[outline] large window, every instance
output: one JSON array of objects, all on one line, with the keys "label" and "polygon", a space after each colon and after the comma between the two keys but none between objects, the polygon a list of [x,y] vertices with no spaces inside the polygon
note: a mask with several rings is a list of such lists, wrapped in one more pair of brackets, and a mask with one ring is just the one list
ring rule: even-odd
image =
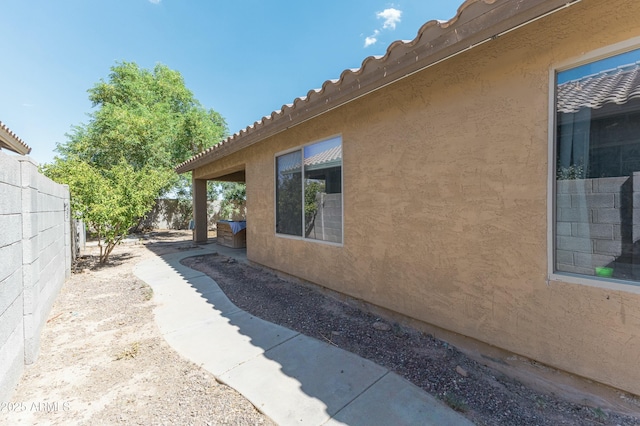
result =
[{"label": "large window", "polygon": [[276,233],[338,243],[342,243],[342,151],[341,138],[337,137],[306,146],[298,150],[276,157]]},{"label": "large window", "polygon": [[556,272],[635,281],[640,281],[640,50],[635,50],[558,72],[556,78],[555,186],[554,267]]}]

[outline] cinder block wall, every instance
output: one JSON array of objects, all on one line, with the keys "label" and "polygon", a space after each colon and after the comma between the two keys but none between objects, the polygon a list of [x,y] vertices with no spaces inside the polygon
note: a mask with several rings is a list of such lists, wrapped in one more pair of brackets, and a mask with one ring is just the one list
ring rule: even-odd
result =
[{"label": "cinder block wall", "polygon": [[614,268],[616,277],[622,278],[637,277],[639,272],[635,265],[638,261],[635,246],[640,237],[639,233],[640,223],[640,173],[634,173],[632,176],[557,181],[557,248],[558,270],[589,275],[594,275],[594,266],[608,266]]},{"label": "cinder block wall", "polygon": [[321,239],[332,242],[342,242],[342,194],[324,194],[315,219],[314,227],[309,237]]},{"label": "cinder block wall", "polygon": [[158,199],[155,204],[152,210],[148,213],[143,222],[143,227],[149,229],[187,229],[191,218],[190,216],[185,216],[179,207],[177,199]]},{"label": "cinder block wall", "polygon": [[[189,223],[192,218],[191,214],[185,215],[179,208],[177,199],[157,199],[155,205],[145,218],[142,224],[143,228],[159,230],[168,229],[188,229]],[[220,213],[221,203],[219,200],[207,201],[208,221],[208,225],[209,229],[214,229],[217,220],[221,219],[221,211]],[[241,215],[244,221],[244,208]]]},{"label": "cinder block wall", "polygon": [[40,333],[62,284],[70,275],[71,268],[69,191],[66,186],[57,184],[39,173],[36,164],[27,157],[10,156],[0,152],[0,401],[5,400],[12,393],[25,365],[33,363],[37,357],[40,346]]}]

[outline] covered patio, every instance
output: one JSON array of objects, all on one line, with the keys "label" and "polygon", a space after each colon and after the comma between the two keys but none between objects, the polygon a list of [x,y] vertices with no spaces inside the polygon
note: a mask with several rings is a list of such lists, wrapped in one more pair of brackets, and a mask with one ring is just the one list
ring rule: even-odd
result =
[{"label": "covered patio", "polygon": [[195,177],[195,171],[192,180],[193,206],[194,225],[193,236],[194,242],[207,242],[208,238],[208,230],[209,226],[208,222],[207,205],[207,181],[231,182],[246,183],[244,164],[243,166],[228,170],[203,176]]}]

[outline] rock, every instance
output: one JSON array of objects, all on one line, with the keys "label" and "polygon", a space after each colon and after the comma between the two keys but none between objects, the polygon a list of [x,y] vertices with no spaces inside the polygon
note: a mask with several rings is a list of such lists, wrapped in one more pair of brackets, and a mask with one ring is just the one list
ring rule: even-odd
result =
[{"label": "rock", "polygon": [[468,377],[468,373],[465,369],[458,365],[456,368],[456,372],[461,376],[464,377]]},{"label": "rock", "polygon": [[383,322],[376,322],[373,324],[373,328],[380,331],[389,331],[391,328],[391,326]]},{"label": "rock", "polygon": [[338,336],[342,334],[338,331],[332,331],[331,334],[335,336]]}]

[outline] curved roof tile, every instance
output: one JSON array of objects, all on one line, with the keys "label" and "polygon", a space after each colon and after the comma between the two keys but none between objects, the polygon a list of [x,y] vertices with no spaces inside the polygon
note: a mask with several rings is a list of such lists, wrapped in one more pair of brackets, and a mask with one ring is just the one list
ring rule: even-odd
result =
[{"label": "curved roof tile", "polygon": [[614,103],[620,105],[625,103],[631,99],[640,98],[640,62],[619,67],[611,70],[606,70],[596,74],[586,76],[579,79],[566,82],[558,85],[557,104],[557,111],[564,113],[576,113],[582,108],[598,109],[607,104]]},{"label": "curved roof tile", "polygon": [[560,9],[574,5],[582,0],[466,0],[458,9],[456,15],[448,21],[431,20],[422,25],[413,41],[398,40],[390,44],[384,56],[370,56],[364,59],[359,69],[345,69],[338,79],[326,80],[319,89],[310,90],[307,95],[295,99],[291,104],[283,105],[281,109],[230,136],[222,142],[196,155],[176,167],[178,173],[187,172],[216,159],[225,156],[338,107],[460,53],[472,47],[493,39],[503,33]]},{"label": "curved roof tile", "polygon": [[[342,144],[331,147],[303,160],[306,171],[309,166],[317,169],[330,163],[334,166],[339,165],[342,158]],[[295,171],[300,172],[301,170],[301,156],[286,155],[278,158],[278,167],[281,173],[290,173]]]}]

